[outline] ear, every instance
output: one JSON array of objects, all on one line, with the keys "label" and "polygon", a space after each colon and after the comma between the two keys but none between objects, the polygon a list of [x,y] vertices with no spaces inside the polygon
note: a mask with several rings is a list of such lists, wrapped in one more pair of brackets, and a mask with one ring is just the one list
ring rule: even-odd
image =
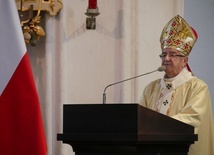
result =
[{"label": "ear", "polygon": [[187,55],[186,57],[184,57],[183,61],[183,65],[181,66],[187,66],[188,61],[189,59]]},{"label": "ear", "polygon": [[188,62],[188,56],[186,56],[185,58],[184,56],[183,63],[184,61],[184,65],[185,67]]}]

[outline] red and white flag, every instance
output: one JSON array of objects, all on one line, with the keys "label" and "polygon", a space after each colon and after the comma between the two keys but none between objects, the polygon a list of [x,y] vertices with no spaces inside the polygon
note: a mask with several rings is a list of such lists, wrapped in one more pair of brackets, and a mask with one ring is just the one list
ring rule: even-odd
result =
[{"label": "red and white flag", "polygon": [[15,2],[15,0],[1,0],[0,3],[0,155],[45,155],[47,151],[46,143],[40,107],[38,96],[35,85],[33,75],[31,69],[29,60],[20,24],[18,13]]}]

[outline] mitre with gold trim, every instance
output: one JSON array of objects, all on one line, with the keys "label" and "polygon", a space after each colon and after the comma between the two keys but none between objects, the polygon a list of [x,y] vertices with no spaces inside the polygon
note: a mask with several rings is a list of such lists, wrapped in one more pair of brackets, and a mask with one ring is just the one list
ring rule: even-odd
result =
[{"label": "mitre with gold trim", "polygon": [[165,26],[161,34],[160,41],[162,50],[166,48],[172,48],[177,50],[183,55],[188,56],[192,49],[198,37],[196,31],[191,27],[188,24],[181,16],[177,15],[168,22]]}]

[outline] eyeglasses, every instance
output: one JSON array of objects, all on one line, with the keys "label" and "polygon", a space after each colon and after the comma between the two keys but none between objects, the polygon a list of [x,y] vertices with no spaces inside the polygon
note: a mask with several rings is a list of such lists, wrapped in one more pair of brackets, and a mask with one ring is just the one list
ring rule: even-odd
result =
[{"label": "eyeglasses", "polygon": [[178,57],[186,57],[183,55],[173,54],[167,54],[163,53],[159,55],[160,59],[165,59],[167,55],[168,55],[169,58],[173,60],[177,58]]}]

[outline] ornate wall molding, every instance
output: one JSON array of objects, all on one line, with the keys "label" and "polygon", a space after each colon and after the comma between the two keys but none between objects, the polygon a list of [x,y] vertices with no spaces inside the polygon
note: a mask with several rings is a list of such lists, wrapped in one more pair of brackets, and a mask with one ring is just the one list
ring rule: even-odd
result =
[{"label": "ornate wall molding", "polygon": [[28,9],[31,5],[33,6],[33,10],[35,11],[40,10],[40,11],[44,11],[48,12],[51,16],[54,16],[62,9],[63,5],[62,0],[21,0],[16,0],[17,9],[20,10],[21,10],[21,1],[22,1],[22,7],[23,7],[22,9],[24,10]]},{"label": "ornate wall molding", "polygon": [[[29,44],[36,47],[37,43],[41,37],[45,36],[45,32],[43,28],[39,25],[41,19],[40,12],[43,11],[47,12],[50,14],[48,15],[54,16],[62,9],[63,5],[62,0],[15,0],[16,2],[17,9],[19,13],[20,21],[20,23],[23,29],[23,32],[26,44]],[[35,11],[38,14],[35,16],[33,16]]]}]

